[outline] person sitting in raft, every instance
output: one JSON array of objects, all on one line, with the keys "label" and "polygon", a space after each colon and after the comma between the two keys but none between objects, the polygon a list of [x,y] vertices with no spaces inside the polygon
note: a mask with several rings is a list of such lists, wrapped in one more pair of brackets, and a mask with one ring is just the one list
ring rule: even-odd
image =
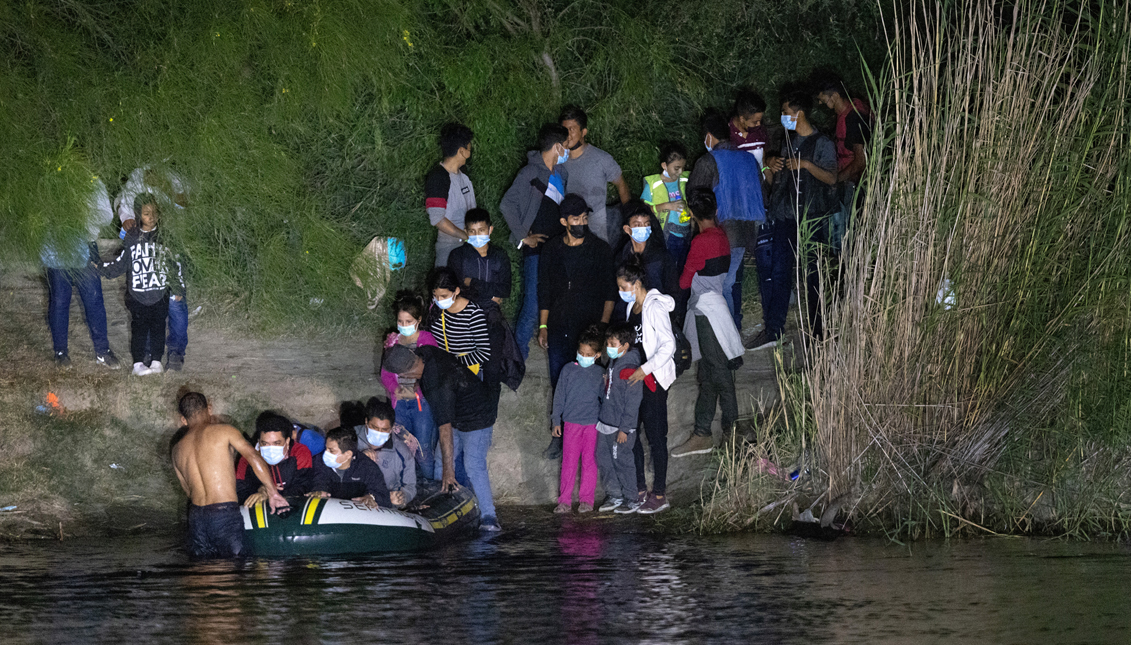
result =
[{"label": "person sitting in raft", "polygon": [[327,431],[326,448],[315,466],[313,492],[307,493],[308,497],[348,499],[374,508],[392,506],[388,490],[381,470],[372,459],[358,457],[356,434],[351,428],[340,427]]},{"label": "person sitting in raft", "polygon": [[402,440],[402,436],[411,436],[401,427],[394,425],[395,414],[391,404],[376,397],[370,397],[365,406],[365,423],[355,427],[358,449],[380,467],[393,505],[401,509],[412,501],[416,494],[417,480],[413,449]]},{"label": "person sitting in raft", "polygon": [[[284,497],[301,497],[311,490],[314,470],[312,454],[306,446],[295,441],[294,426],[288,419],[273,411],[265,411],[256,418],[256,430],[251,441],[268,466],[276,490]],[[248,473],[248,462],[241,456],[236,467],[236,483],[238,502],[249,508],[267,499],[269,491],[255,478]]]}]

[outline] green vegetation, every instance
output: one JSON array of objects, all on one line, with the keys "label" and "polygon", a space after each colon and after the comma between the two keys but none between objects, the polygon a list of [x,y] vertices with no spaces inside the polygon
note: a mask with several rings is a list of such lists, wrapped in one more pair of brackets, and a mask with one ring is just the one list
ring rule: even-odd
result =
[{"label": "green vegetation", "polygon": [[406,238],[411,263],[404,282],[414,284],[431,264],[433,232],[422,212],[422,176],[437,159],[436,133],[443,121],[460,120],[477,132],[470,169],[480,202],[494,212],[539,127],[569,101],[590,110],[592,141],[614,153],[634,190],[643,175],[655,171],[658,141],[673,137],[700,151],[697,119],[705,107],[727,108],[738,85],[756,87],[772,99],[778,84],[796,80],[818,66],[839,66],[849,78],[860,77],[860,51],[876,53],[876,8],[828,1],[787,3],[724,1],[718,3],[552,2],[414,0],[373,2],[140,0],[93,4],[68,0],[37,0],[0,6],[0,137],[6,154],[0,156],[0,259],[34,258],[50,227],[81,231],[82,204],[91,174],[103,177],[114,192],[119,178],[144,163],[175,170],[191,182],[190,209],[166,220],[173,244],[184,251],[193,292],[237,318],[266,329],[336,324],[366,310],[348,275],[350,262],[374,234]]},{"label": "green vegetation", "polygon": [[[731,485],[716,492],[704,515],[704,529],[741,525],[767,517],[766,504],[807,495],[821,508],[834,504],[860,524],[900,537],[981,533],[1042,533],[1076,537],[1125,536],[1131,528],[1128,472],[1131,376],[1131,158],[1125,154],[1131,109],[1126,67],[1131,53],[1131,18],[1122,3],[1025,2],[968,9],[916,1],[892,23],[889,63],[873,77],[873,101],[880,115],[867,183],[867,202],[857,216],[851,246],[838,271],[826,274],[826,312],[827,339],[803,342],[809,361],[802,378],[783,385],[783,409],[812,450],[811,481],[750,486],[750,478],[734,478],[767,450],[728,455],[720,476]],[[793,434],[768,438],[769,445],[795,457],[805,452]],[[943,299],[948,284],[953,288],[953,307]]]}]

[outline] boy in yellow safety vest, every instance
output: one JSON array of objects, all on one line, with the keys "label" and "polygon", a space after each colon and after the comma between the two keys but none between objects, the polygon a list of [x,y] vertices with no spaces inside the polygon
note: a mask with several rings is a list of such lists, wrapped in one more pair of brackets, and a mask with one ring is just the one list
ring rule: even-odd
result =
[{"label": "boy in yellow safety vest", "polygon": [[663,144],[660,155],[661,174],[645,176],[641,199],[648,204],[663,226],[665,245],[676,267],[677,273],[682,271],[690,246],[691,229],[690,214],[686,208],[684,200],[689,173],[684,170],[687,162],[687,152],[685,147],[676,142]]}]

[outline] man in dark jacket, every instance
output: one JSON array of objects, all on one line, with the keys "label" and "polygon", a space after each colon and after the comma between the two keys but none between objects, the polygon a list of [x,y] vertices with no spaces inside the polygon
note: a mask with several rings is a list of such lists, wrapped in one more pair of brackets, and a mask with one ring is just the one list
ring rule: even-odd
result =
[{"label": "man in dark jacket", "polygon": [[[611,251],[606,243],[588,231],[588,207],[584,199],[571,193],[563,199],[561,207],[561,225],[567,229],[564,234],[547,242],[539,268],[538,296],[540,321],[539,330],[539,344],[548,351],[550,384],[555,388],[561,369],[574,358],[581,333],[594,322],[609,323],[617,290]],[[561,437],[553,437],[544,457],[555,460],[561,456]]]},{"label": "man in dark jacket", "polygon": [[501,531],[496,515],[487,464],[487,453],[490,446],[497,413],[497,397],[492,396],[491,388],[459,363],[454,356],[435,346],[420,346],[415,350],[396,344],[386,349],[381,367],[392,373],[416,379],[430,407],[438,429],[442,460],[436,476],[445,491],[450,490],[457,484],[454,465],[457,458],[462,459],[470,487],[477,497],[481,512],[481,529],[488,531]]},{"label": "man in dark jacket", "polygon": [[359,453],[356,436],[352,428],[340,427],[327,431],[326,448],[315,467],[313,491],[307,495],[314,497],[347,499],[372,506],[390,508],[392,504],[383,473],[374,461]]},{"label": "man in dark jacket", "polygon": [[[268,466],[273,481],[279,493],[285,497],[301,497],[311,490],[314,470],[311,452],[304,444],[293,441],[293,426],[287,418],[270,411],[265,411],[256,418],[256,431],[252,438],[252,442]],[[238,502],[250,508],[267,499],[268,493],[254,476],[248,476],[248,462],[241,457],[236,467],[236,482]]]},{"label": "man in dark jacket", "polygon": [[523,302],[515,323],[515,335],[524,359],[528,358],[530,344],[538,317],[538,289],[539,259],[544,241],[562,233],[559,206],[564,195],[564,180],[558,168],[569,157],[566,143],[570,133],[560,124],[545,124],[538,134],[538,150],[528,151],[528,163],[519,172],[514,182],[504,195],[499,207],[511,231],[511,243],[517,245],[523,253]]},{"label": "man in dark jacket", "polygon": [[[796,261],[798,221],[812,223],[813,243],[827,244],[831,212],[838,208],[834,187],[837,179],[837,162],[834,142],[811,125],[808,117],[813,107],[812,98],[805,93],[793,93],[782,104],[782,121],[788,135],[781,150],[781,157],[767,162],[766,175],[771,187],[768,214],[773,242],[765,253],[760,247],[756,257],[759,269],[765,325],[763,331],[745,345],[749,349],[760,349],[774,344],[781,336],[785,324]],[[814,257],[809,269],[807,300],[810,331],[818,336],[822,334],[819,303],[819,282]]]}]

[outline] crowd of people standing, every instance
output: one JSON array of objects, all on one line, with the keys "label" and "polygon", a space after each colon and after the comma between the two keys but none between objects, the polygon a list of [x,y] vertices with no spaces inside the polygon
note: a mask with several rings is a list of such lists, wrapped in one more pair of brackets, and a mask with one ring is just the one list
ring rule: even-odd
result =
[{"label": "crowd of people standing", "polygon": [[[395,303],[398,331],[387,338],[382,380],[396,407],[398,421],[421,440],[420,456],[443,485],[468,482],[484,506],[485,525],[497,527],[485,465],[502,382],[510,371],[499,363],[526,363],[533,343],[546,352],[553,403],[546,459],[562,460],[558,512],[570,512],[580,467],[579,512],[593,512],[598,472],[609,498],[598,510],[650,514],[670,508],[666,495],[667,460],[712,451],[711,427],[718,411],[725,431],[733,429],[739,416],[734,376],[746,353],[786,343],[785,324],[793,290],[801,277],[805,332],[821,336],[817,255],[798,243],[798,229],[809,230],[822,253],[838,252],[865,162],[870,115],[864,102],[850,98],[840,82],[829,82],[810,92],[789,92],[781,102],[782,145],[771,148],[764,99],[752,91],[739,92],[730,116],[709,112],[701,122],[705,153],[692,163],[686,147],[674,142],[660,146],[657,173],[645,175],[639,199],[632,197],[619,165],[610,154],[588,142],[588,115],[575,105],[564,108],[557,122],[542,126],[524,164],[497,207],[520,254],[516,316],[507,322],[499,306],[512,295],[511,258],[495,239],[491,214],[476,202],[473,182],[465,172],[475,137],[468,127],[450,123],[440,131],[441,160],[425,177],[425,208],[437,234],[435,265],[425,296],[402,291]],[[688,363],[695,363],[699,390],[692,433],[687,442],[668,450],[667,392]],[[757,333],[743,338],[743,282],[747,257],[756,267],[763,318]],[[833,137],[820,132],[811,121],[816,99],[836,114]],[[435,413],[434,397],[457,401],[455,409],[477,410],[476,414]],[[652,484],[646,480],[644,442],[651,457]],[[607,205],[611,185],[620,204]],[[432,371],[427,387],[420,379]]]}]

